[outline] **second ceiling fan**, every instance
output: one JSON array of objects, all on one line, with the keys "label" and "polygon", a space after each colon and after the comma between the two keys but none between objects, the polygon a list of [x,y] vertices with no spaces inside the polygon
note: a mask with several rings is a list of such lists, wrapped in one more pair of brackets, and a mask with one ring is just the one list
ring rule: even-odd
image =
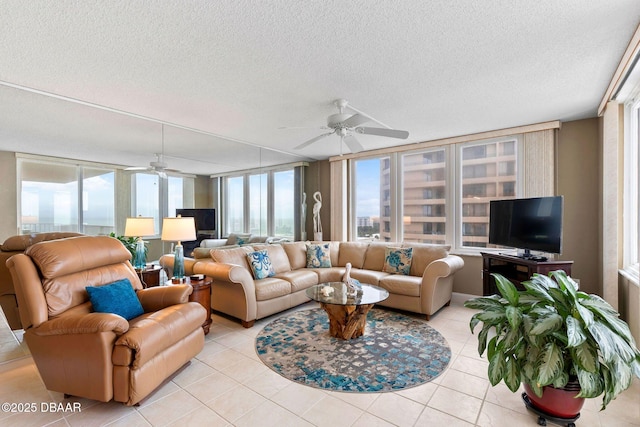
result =
[{"label": "second ceiling fan", "polygon": [[[402,139],[406,139],[409,135],[408,131],[385,128],[369,127],[364,127],[359,125],[375,120],[360,112],[353,114],[344,113],[344,109],[347,107],[348,103],[345,99],[338,99],[333,103],[338,107],[339,113],[331,115],[327,118],[327,126],[321,127],[321,129],[330,129],[331,131],[310,139],[295,147],[296,150],[304,148],[315,142],[331,135],[335,134],[341,137],[341,142],[344,142],[353,154],[365,150],[359,141],[355,138],[354,133],[369,135],[374,135]],[[356,111],[353,107],[348,107]]]}]

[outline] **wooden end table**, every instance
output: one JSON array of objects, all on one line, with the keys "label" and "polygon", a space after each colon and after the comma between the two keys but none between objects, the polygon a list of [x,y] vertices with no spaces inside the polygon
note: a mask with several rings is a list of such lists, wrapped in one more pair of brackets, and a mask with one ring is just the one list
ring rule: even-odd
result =
[{"label": "wooden end table", "polygon": [[[347,296],[346,291],[346,284],[339,282],[331,282],[327,283],[322,283],[311,287],[306,290],[306,295],[310,298],[320,303],[320,305],[327,313],[330,324],[329,334],[333,337],[345,340],[357,338],[363,335],[365,330],[367,314],[376,303],[385,300],[389,295],[388,291],[377,286],[365,284],[360,285],[362,292],[353,297]],[[328,288],[332,288],[333,292],[325,294],[323,290]]]},{"label": "wooden end table", "polygon": [[190,284],[194,290],[189,297],[189,302],[197,302],[203,306],[209,315],[202,326],[202,327],[206,336],[209,332],[212,321],[211,316],[211,288],[212,280],[207,277],[201,280],[193,280],[187,276],[184,280],[183,284]]}]

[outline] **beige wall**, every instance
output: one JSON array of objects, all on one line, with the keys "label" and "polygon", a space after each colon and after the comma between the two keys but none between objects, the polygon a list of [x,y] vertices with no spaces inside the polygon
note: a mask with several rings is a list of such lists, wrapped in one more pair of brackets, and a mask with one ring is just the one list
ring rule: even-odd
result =
[{"label": "beige wall", "polygon": [[599,156],[600,135],[599,130],[599,119],[594,118],[563,123],[558,136],[557,159],[557,195],[564,195],[563,247],[562,260],[573,260],[572,276],[580,280],[581,289],[587,292],[602,295],[602,287],[600,278],[599,247],[599,201],[600,197]]},{"label": "beige wall", "polygon": [[0,242],[4,242],[5,239],[17,233],[17,203],[16,160],[15,153],[11,152],[6,152],[0,151],[0,187]]},{"label": "beige wall", "polygon": [[306,224],[307,240],[313,240],[313,210],[314,202],[313,195],[316,191],[320,191],[322,196],[322,208],[320,213],[323,235],[323,240],[330,240],[331,232],[330,202],[331,186],[331,181],[330,164],[327,159],[326,161],[317,161],[309,164],[305,169],[305,179],[304,192],[306,193],[307,211]]}]

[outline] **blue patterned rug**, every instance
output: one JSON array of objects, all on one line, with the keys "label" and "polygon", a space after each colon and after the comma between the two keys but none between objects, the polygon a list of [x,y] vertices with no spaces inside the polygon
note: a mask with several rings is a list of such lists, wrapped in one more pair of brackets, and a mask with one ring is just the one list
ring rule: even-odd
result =
[{"label": "blue patterned rug", "polygon": [[268,367],[286,378],[305,385],[329,390],[348,392],[389,392],[416,386],[428,382],[442,373],[450,361],[451,351],[443,336],[428,325],[425,320],[411,318],[401,314],[374,308],[368,313],[366,330],[364,336],[350,340],[337,339],[329,336],[329,323],[327,315],[321,308],[299,311],[278,319],[265,326],[256,339],[256,350],[259,357]]}]

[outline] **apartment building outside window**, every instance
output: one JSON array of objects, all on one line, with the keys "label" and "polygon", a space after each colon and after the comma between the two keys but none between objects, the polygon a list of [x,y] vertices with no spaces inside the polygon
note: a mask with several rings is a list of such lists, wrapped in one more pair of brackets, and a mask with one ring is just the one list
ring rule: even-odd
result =
[{"label": "apartment building outside window", "polygon": [[[374,211],[382,213],[380,239],[384,241],[399,241],[441,244],[450,244],[459,248],[485,248],[490,246],[488,241],[489,205],[492,199],[516,198],[517,182],[517,138],[505,138],[504,139],[444,146],[418,152],[396,153],[384,158],[356,159],[352,161],[353,169],[352,190],[356,196],[354,209],[360,222],[365,214],[359,205],[366,199],[369,204],[375,199],[381,206]],[[361,170],[373,165],[379,167],[379,173],[370,175],[364,174]],[[358,233],[357,237],[362,240],[366,237]]]}]

